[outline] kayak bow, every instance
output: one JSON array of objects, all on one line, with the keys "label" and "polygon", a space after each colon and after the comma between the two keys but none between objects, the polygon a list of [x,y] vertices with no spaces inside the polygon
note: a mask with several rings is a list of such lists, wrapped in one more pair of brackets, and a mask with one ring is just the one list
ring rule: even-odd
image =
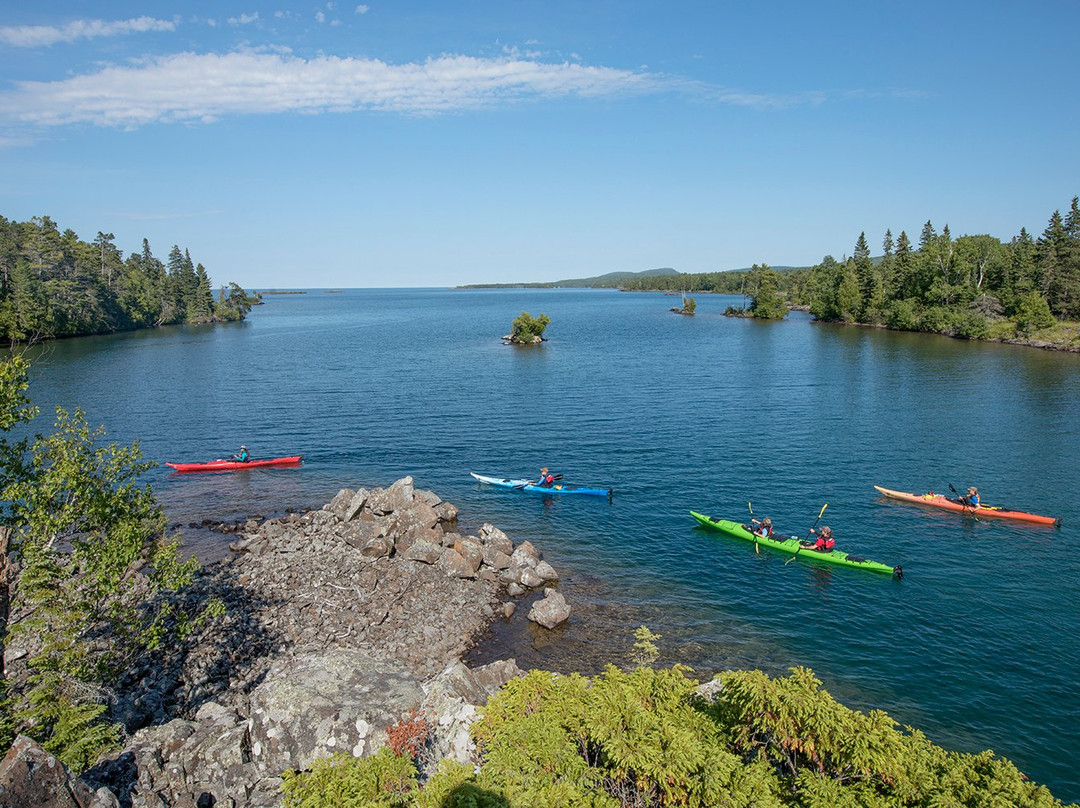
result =
[{"label": "kayak bow", "polygon": [[903,576],[902,567],[898,565],[894,567],[840,551],[821,552],[802,546],[797,537],[788,537],[784,540],[759,536],[752,533],[743,525],[737,522],[717,519],[690,510],[690,513],[700,525],[736,538],[762,545],[788,554],[793,558],[818,561],[835,565],[857,568],[879,573],[894,575],[900,580]]},{"label": "kayak bow", "polygon": [[506,488],[546,494],[569,494],[613,497],[613,488],[596,488],[560,483],[555,483],[550,486],[541,486],[530,480],[503,478],[477,474],[470,471],[471,476],[480,482]]},{"label": "kayak bow", "polygon": [[221,459],[202,463],[168,463],[164,464],[179,472],[231,471],[254,468],[298,466],[303,462],[303,455],[292,456],[267,459],[250,460],[245,462]]},{"label": "kayak bow", "polygon": [[981,506],[974,507],[932,492],[923,495],[891,490],[875,485],[875,489],[886,497],[912,503],[921,504],[955,512],[960,512],[978,518],[999,518],[1045,525],[1060,526],[1062,519],[1018,511],[1010,510],[1000,506]]}]

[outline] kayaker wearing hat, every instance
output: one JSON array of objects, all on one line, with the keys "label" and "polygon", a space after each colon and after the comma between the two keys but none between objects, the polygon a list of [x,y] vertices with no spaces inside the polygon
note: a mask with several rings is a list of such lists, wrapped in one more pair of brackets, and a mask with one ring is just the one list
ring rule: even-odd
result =
[{"label": "kayaker wearing hat", "polygon": [[554,476],[549,473],[549,469],[543,466],[540,470],[540,477],[537,483],[538,486],[543,487],[552,487],[554,480]]},{"label": "kayaker wearing hat", "polygon": [[245,445],[241,445],[239,454],[233,456],[233,459],[238,462],[247,462],[250,456],[247,448]]},{"label": "kayaker wearing hat", "polygon": [[966,496],[962,498],[966,504],[974,508],[978,508],[980,504],[980,498],[976,486],[970,486]]},{"label": "kayaker wearing hat", "polygon": [[825,553],[831,552],[835,545],[835,541],[832,536],[831,528],[827,526],[823,526],[819,532],[811,528],[810,533],[818,535],[815,542],[799,542],[803,548]]}]

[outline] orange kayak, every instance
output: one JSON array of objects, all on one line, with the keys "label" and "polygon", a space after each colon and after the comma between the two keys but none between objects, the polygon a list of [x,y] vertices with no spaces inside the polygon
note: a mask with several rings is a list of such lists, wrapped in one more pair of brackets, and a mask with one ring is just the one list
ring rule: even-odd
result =
[{"label": "orange kayak", "polygon": [[925,505],[962,513],[977,518],[998,518],[1015,520],[1038,524],[1060,526],[1061,519],[1013,510],[998,506],[983,506],[973,507],[957,500],[948,498],[943,495],[931,492],[921,495],[891,490],[875,485],[875,489],[888,498]]}]

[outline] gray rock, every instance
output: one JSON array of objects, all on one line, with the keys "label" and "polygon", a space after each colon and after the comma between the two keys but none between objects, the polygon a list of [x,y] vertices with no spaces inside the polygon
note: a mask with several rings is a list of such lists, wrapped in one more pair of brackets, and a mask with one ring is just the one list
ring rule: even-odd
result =
[{"label": "gray rock", "polygon": [[332,512],[340,518],[345,520],[344,515],[355,493],[352,489],[344,488],[337,493],[326,507],[326,509]]},{"label": "gray rock", "polygon": [[540,561],[540,554],[532,544],[528,541],[524,541],[516,547],[511,555],[512,563],[518,567],[528,567],[535,568]]},{"label": "gray rock", "polygon": [[511,555],[514,551],[513,543],[505,533],[490,523],[485,523],[481,528],[478,534],[481,541],[484,545],[507,555]]},{"label": "gray rock", "polygon": [[544,579],[538,574],[537,570],[531,567],[524,567],[520,569],[517,577],[518,583],[527,588],[535,588],[540,586],[544,583]]},{"label": "gray rock", "polygon": [[274,775],[289,769],[305,769],[317,758],[330,756],[337,752],[360,756],[371,753],[385,741],[386,730],[422,701],[424,694],[416,680],[397,666],[346,650],[335,649],[321,656],[281,661],[272,667],[264,682],[251,695],[250,730],[251,760],[261,772]]},{"label": "gray rock", "polygon": [[550,564],[546,561],[540,561],[536,566],[535,571],[540,578],[545,582],[557,581],[559,577],[558,574]]},{"label": "gray rock", "polygon": [[463,557],[472,569],[474,573],[479,570],[480,566],[483,562],[484,554],[483,549],[478,541],[468,538],[463,538],[458,542],[456,542],[453,548],[456,551]]},{"label": "gray rock", "polygon": [[434,564],[438,562],[443,552],[443,547],[424,540],[418,540],[411,545],[403,556],[408,560],[417,561],[427,564]]},{"label": "gray rock", "polygon": [[548,587],[544,593],[544,597],[534,603],[528,615],[528,619],[548,629],[552,629],[569,618],[571,610],[561,593],[554,589]]},{"label": "gray rock", "polygon": [[113,795],[105,789],[99,789],[101,794],[96,793],[85,783],[76,777],[56,758],[47,752],[33,740],[25,736],[18,736],[0,764],[0,805],[4,808],[20,808],[24,806],[40,806],[44,808],[106,808],[120,804]]},{"label": "gray rock", "polygon": [[353,521],[362,510],[367,502],[370,493],[365,489],[362,488],[357,490],[349,502],[340,513],[342,520],[348,522]]},{"label": "gray rock", "polygon": [[438,566],[445,571],[448,576],[459,578],[476,578],[476,570],[469,561],[464,558],[461,554],[452,548],[443,548],[441,556],[438,562]]}]

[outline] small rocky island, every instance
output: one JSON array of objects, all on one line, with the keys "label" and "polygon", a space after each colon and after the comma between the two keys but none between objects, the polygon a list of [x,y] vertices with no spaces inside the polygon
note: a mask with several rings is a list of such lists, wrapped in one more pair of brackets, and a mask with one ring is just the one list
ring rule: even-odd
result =
[{"label": "small rocky island", "polygon": [[511,332],[501,338],[504,344],[519,345],[538,345],[547,340],[543,335],[550,322],[548,315],[541,313],[536,319],[523,310],[518,318],[513,319]]},{"label": "small rocky island", "polygon": [[[472,752],[469,727],[488,697],[521,671],[511,659],[469,670],[460,659],[493,621],[514,616],[516,597],[543,590],[527,617],[550,629],[568,618],[570,609],[553,585],[559,576],[529,541],[514,542],[497,527],[485,523],[473,536],[458,533],[458,508],[405,478],[384,489],[343,489],[323,508],[270,520],[252,518],[228,529],[236,534],[232,558],[205,567],[187,597],[193,604],[219,599],[225,612],[200,626],[184,645],[139,662],[117,686],[112,712],[128,733],[124,748],[77,779],[30,739],[20,737],[0,767],[0,792],[9,804],[112,807],[281,806],[280,775],[336,753],[364,756],[384,745],[392,726],[419,715],[431,729],[431,767],[444,757],[467,762]],[[33,649],[10,647],[4,650],[8,677],[26,675],[25,659]]]}]

